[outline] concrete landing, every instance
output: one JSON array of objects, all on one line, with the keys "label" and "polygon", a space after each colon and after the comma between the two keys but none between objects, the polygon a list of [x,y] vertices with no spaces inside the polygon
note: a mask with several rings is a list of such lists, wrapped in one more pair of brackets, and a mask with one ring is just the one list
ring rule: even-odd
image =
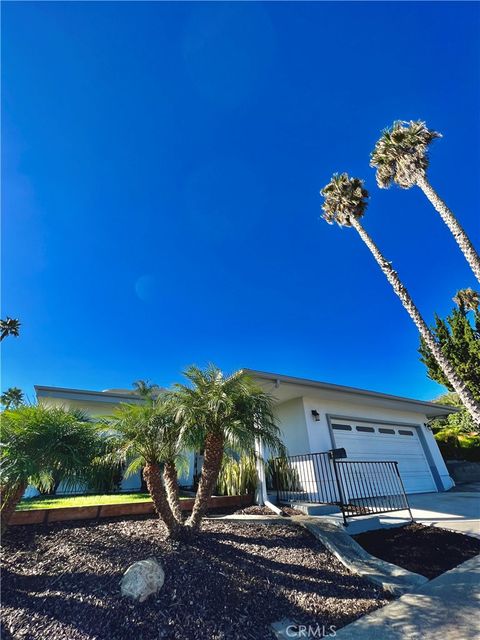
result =
[{"label": "concrete landing", "polygon": [[337,631],[335,636],[341,640],[406,640],[472,640],[480,637],[480,617],[478,613],[480,606],[480,555],[434,579],[412,593],[404,595],[394,602],[370,614],[364,616],[355,622]]},{"label": "concrete landing", "polygon": [[372,556],[359,545],[345,530],[341,525],[322,518],[303,516],[295,516],[290,519],[293,523],[302,526],[312,533],[317,539],[351,571],[361,576],[396,596],[398,596],[417,589],[422,585],[427,582],[427,578]]}]

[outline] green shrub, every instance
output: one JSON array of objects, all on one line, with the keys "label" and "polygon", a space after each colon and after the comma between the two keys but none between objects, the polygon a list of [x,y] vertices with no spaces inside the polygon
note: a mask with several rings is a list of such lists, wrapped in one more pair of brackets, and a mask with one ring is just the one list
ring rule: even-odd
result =
[{"label": "green shrub", "polygon": [[220,472],[218,477],[216,491],[217,495],[240,495],[253,494],[256,489],[258,479],[255,458],[248,456],[242,456],[237,460],[227,455],[224,455]]},{"label": "green shrub", "polygon": [[269,459],[266,466],[266,476],[267,486],[269,490],[296,491],[300,489],[298,474],[296,469],[291,466],[286,458],[280,457],[273,459]]}]

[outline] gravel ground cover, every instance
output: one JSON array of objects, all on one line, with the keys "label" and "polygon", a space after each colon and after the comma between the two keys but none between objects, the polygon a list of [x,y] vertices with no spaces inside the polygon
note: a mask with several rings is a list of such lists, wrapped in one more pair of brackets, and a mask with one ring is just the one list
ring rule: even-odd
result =
[{"label": "gravel ground cover", "polygon": [[413,523],[402,527],[372,531],[354,536],[355,540],[372,555],[416,573],[432,579],[480,553],[480,540],[455,532],[445,530],[440,528]]},{"label": "gravel ground cover", "polygon": [[[340,627],[386,603],[385,594],[362,578],[351,574],[306,530],[289,525],[241,524],[225,521],[205,521],[202,533],[187,543],[168,542],[160,524],[153,518],[133,518],[124,520],[92,521],[11,528],[4,537],[2,555],[2,598],[3,612],[2,639],[55,640],[149,640],[171,639],[192,640],[243,640],[268,638],[270,623],[286,617],[308,624]],[[122,574],[132,562],[154,556],[162,563],[166,574],[165,584],[160,593],[140,605],[120,597],[119,582]]]}]

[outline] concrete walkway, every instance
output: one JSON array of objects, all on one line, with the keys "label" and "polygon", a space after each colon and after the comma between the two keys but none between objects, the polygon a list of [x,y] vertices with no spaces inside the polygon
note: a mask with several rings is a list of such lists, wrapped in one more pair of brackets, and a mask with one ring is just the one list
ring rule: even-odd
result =
[{"label": "concrete walkway", "polygon": [[412,593],[404,595],[396,601],[376,611],[337,631],[336,636],[340,640],[473,640],[480,637],[480,617],[478,613],[480,609],[480,555],[429,582]]}]

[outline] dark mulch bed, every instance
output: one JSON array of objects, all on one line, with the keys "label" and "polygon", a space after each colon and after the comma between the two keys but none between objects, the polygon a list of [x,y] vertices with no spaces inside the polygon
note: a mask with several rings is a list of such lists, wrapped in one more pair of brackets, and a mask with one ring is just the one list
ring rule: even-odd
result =
[{"label": "dark mulch bed", "polygon": [[370,553],[377,557],[413,572],[418,573],[432,579],[480,553],[480,540],[458,533],[434,527],[414,523],[403,527],[372,531],[354,536],[357,542]]},{"label": "dark mulch bed", "polygon": [[[263,639],[270,623],[287,616],[301,623],[342,626],[386,603],[385,594],[361,578],[351,574],[305,530],[290,525],[241,524],[223,521],[206,521],[202,532],[187,543],[173,543],[166,540],[160,524],[153,518],[120,520],[14,527],[4,536],[2,594],[4,638],[39,640],[158,640],[163,638],[184,640]],[[132,562],[154,556],[160,560],[166,572],[165,584],[158,595],[138,605],[120,597],[119,582],[123,573]]]}]

